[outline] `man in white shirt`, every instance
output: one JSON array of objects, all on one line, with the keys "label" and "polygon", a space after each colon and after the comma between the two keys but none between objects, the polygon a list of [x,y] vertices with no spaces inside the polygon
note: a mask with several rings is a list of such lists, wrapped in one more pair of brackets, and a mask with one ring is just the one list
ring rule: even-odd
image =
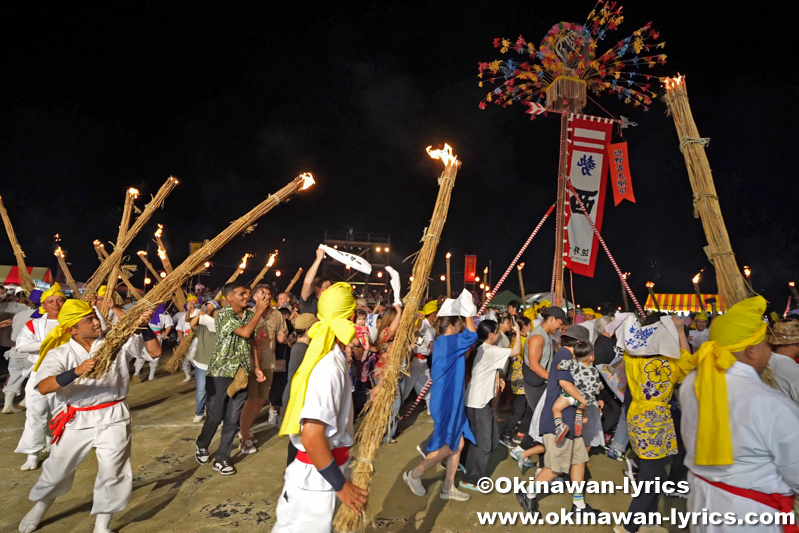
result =
[{"label": "man in white shirt", "polygon": [[[139,373],[144,366],[145,362],[149,363],[149,380],[152,381],[156,379],[155,375],[161,350],[157,350],[159,355],[155,356],[144,345],[139,353],[134,355],[134,371],[133,382],[140,383]],[[150,322],[149,326],[156,336],[160,347],[163,343],[163,341],[169,334],[174,325],[171,317],[166,311],[163,304],[155,311],[156,314]]]},{"label": "man in white shirt", "polygon": [[57,406],[57,399],[53,396],[47,397],[39,393],[35,388],[38,368],[41,363],[40,348],[43,340],[58,324],[57,316],[67,299],[57,282],[52,287],[42,294],[40,313],[44,316],[27,321],[17,338],[16,350],[27,357],[33,368],[25,388],[26,420],[23,433],[14,452],[27,455],[27,459],[20,469],[25,471],[38,469],[38,454],[47,447],[47,433],[49,421]]},{"label": "man in white shirt", "polygon": [[41,290],[34,290],[31,294],[30,306],[14,315],[11,326],[11,340],[14,345],[5,355],[8,362],[8,368],[9,376],[3,390],[5,398],[4,405],[2,412],[8,414],[20,412],[21,410],[13,405],[14,398],[22,392],[23,383],[32,370],[33,364],[24,353],[20,353],[16,348],[16,340],[27,322],[33,318],[34,302],[36,307],[40,305]]},{"label": "man in white shirt", "polygon": [[[45,340],[42,348],[43,362],[37,374],[37,390],[44,395],[54,394],[65,408],[53,420],[54,436],[49,460],[45,462],[40,478],[31,490],[30,499],[37,502],[20,523],[19,532],[28,533],[36,530],[45,512],[56,498],[69,493],[76,471],[94,447],[98,464],[98,473],[95,485],[92,514],[97,514],[94,533],[109,533],[110,514],[123,510],[129,501],[132,491],[132,472],[130,462],[130,413],[125,401],[128,385],[128,363],[134,352],[140,351],[144,342],[141,335],[133,335],[121,348],[108,372],[98,379],[89,379],[80,377],[94,369],[96,361],[94,357],[103,342],[101,322],[88,302],[70,299],[62,308],[58,318],[58,323]],[[141,315],[141,325],[145,327],[152,314],[151,310]],[[150,334],[147,344],[157,344],[154,336]]]},{"label": "man in white shirt", "polygon": [[285,471],[283,491],[277,503],[277,520],[272,533],[329,533],[338,500],[359,513],[363,513],[366,506],[368,493],[349,482],[349,449],[354,443],[352,397],[347,358],[343,350],[355,336],[354,325],[348,320],[356,308],[350,285],[342,282],[333,285],[320,295],[318,303],[318,315],[320,322],[314,325],[311,342],[299,368],[292,379],[291,393],[280,433],[290,435],[291,442],[298,450],[297,456]]},{"label": "man in white shirt", "polygon": [[709,339],[708,318],[704,312],[699,312],[694,318],[694,322],[696,329],[689,330],[689,343],[694,352],[699,349],[700,346]]},{"label": "man in white shirt", "polygon": [[[180,346],[186,342],[191,332],[190,322],[192,318],[198,314],[197,305],[198,307],[198,297],[189,293],[186,297],[186,311],[176,314],[173,318]],[[192,337],[190,346],[182,362],[181,367],[185,375],[183,383],[191,381],[192,360],[197,347],[197,339]]]},{"label": "man in white shirt", "polygon": [[[767,305],[764,298],[757,296],[735,304],[724,314],[715,319],[710,331],[709,339],[688,362],[680,361],[680,365],[700,363],[698,368],[687,376],[680,388],[682,438],[686,449],[685,465],[691,470],[688,479],[691,486],[687,506],[688,512],[700,512],[704,509],[720,513],[733,513],[740,519],[747,513],[793,512],[795,494],[799,487],[799,407],[781,393],[761,382],[759,375],[769,363],[771,351],[766,341],[766,325],[762,317]],[[729,526],[700,523],[690,526],[693,532],[721,532],[731,530]],[[770,522],[746,526],[747,531],[764,532],[778,532],[783,528]],[[697,388],[703,396],[697,398]]]},{"label": "man in white shirt", "polygon": [[[432,353],[432,344],[435,339],[435,330],[432,325],[436,319],[438,307],[437,301],[433,300],[425,305],[422,311],[424,318],[421,322],[417,338],[422,340],[414,345],[412,350],[413,354],[409,366],[410,376],[406,377],[402,388],[403,392],[403,400],[407,398],[413,389],[418,397],[430,379],[430,366],[429,359]],[[424,398],[426,402],[429,397],[429,391]]]},{"label": "man in white shirt", "polygon": [[799,404],[799,364],[796,363],[799,356],[799,320],[787,320],[775,323],[767,339],[773,351],[769,360],[769,366],[772,370],[779,389],[795,402]]}]

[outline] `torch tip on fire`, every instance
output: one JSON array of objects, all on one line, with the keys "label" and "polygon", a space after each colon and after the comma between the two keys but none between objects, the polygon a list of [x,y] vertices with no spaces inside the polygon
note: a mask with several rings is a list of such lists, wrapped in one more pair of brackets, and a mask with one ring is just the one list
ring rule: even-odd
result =
[{"label": "torch tip on fire", "polygon": [[791,281],[790,283],[789,281],[789,286],[792,287],[796,286],[795,285],[795,282]]},{"label": "torch tip on fire", "polygon": [[457,162],[457,156],[454,155],[452,151],[452,147],[447,143],[444,144],[444,149],[432,150],[432,146],[428,146],[426,150],[430,157],[434,159],[439,159],[447,166],[451,163]]},{"label": "torch tip on fire", "polygon": [[698,283],[700,278],[700,274],[698,274],[692,278],[692,282],[696,284],[697,283]]},{"label": "torch tip on fire", "polygon": [[60,246],[58,246],[55,251],[54,254],[58,257],[64,257],[64,254]]},{"label": "torch tip on fire", "polygon": [[315,184],[315,180],[310,172],[306,172],[299,175],[297,179],[301,180],[302,184],[299,190],[305,190]]},{"label": "torch tip on fire", "polygon": [[138,197],[140,194],[138,190],[134,188],[129,188],[127,192],[131,196],[135,199],[138,198]]},{"label": "torch tip on fire", "polygon": [[665,85],[667,90],[671,90],[683,84],[684,76],[679,74],[679,71],[677,77],[671,77],[673,78],[665,77]]}]

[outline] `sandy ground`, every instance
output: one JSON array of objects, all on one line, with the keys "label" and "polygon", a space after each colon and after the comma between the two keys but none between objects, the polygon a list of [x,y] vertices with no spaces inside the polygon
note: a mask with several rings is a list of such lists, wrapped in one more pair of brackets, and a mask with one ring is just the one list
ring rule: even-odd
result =
[{"label": "sandy ground", "polygon": [[[236,451],[232,458],[238,471],[236,476],[223,477],[207,466],[198,466],[193,457],[194,443],[201,425],[192,423],[194,408],[194,383],[181,384],[183,374],[167,375],[160,373],[154,382],[131,383],[128,400],[133,416],[132,462],[134,475],[132,500],[124,511],[114,515],[111,525],[114,530],[126,532],[219,531],[269,531],[274,523],[276,502],[281,490],[286,457],[287,441],[277,436],[276,429],[265,424],[266,408],[259,419],[256,433],[261,442],[257,454],[243,456]],[[429,436],[432,430],[432,421],[425,413],[401,425],[396,444],[385,445],[375,463],[376,473],[369,500],[369,531],[463,533],[477,531],[518,531],[526,526],[481,526],[476,512],[521,510],[512,494],[473,494],[470,502],[450,502],[438,498],[444,471],[432,469],[423,477],[428,493],[424,498],[413,495],[402,480],[402,472],[416,465],[421,458],[414,448]],[[31,506],[28,493],[42,471],[20,472],[24,457],[13,453],[24,423],[24,413],[0,415],[0,493],[4,494],[0,523],[0,532],[16,531],[20,520]],[[95,456],[91,454],[77,472],[72,492],[56,501],[48,511],[40,527],[43,532],[91,532],[94,518],[90,515],[96,464]],[[589,463],[591,478],[622,483],[622,463],[594,454]],[[589,504],[604,511],[625,512],[631,498],[626,494],[589,495],[585,497]],[[519,475],[516,463],[508,458],[508,450],[501,445],[496,449],[489,468],[492,477]],[[548,512],[571,506],[570,495],[549,495],[541,499],[540,511]],[[661,512],[668,512],[672,505],[684,511],[684,500],[661,498]],[[608,526],[560,526],[575,531],[611,531]],[[211,445],[212,455],[218,443],[218,438]]]}]

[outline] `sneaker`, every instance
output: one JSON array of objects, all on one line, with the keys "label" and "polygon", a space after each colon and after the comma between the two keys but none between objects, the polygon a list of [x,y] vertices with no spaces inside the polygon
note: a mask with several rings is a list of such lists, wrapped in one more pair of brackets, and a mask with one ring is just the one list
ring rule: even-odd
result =
[{"label": "sneaker", "polygon": [[[251,436],[248,440],[252,442],[252,444],[258,444],[259,442],[258,438],[251,432]],[[242,436],[241,432],[237,432],[237,437],[240,441],[245,440]]]},{"label": "sneaker", "polygon": [[514,449],[516,446],[508,435],[502,434],[499,439],[499,443],[510,449]]},{"label": "sneaker", "polygon": [[517,433],[512,439],[512,441],[515,443],[513,444],[519,445],[523,439],[525,435],[522,433]]},{"label": "sneaker", "polygon": [[538,511],[538,502],[536,498],[528,498],[526,492],[522,491],[516,493],[516,497],[517,501],[526,512],[530,513],[534,513]]},{"label": "sneaker", "polygon": [[558,444],[562,443],[569,431],[569,426],[565,424],[564,424],[559,427],[561,428],[556,428],[556,443]]},{"label": "sneaker", "polygon": [[426,455],[422,448],[421,449],[421,445],[417,445],[416,447],[416,451],[421,455],[423,459],[426,459]]},{"label": "sneaker", "polygon": [[246,439],[240,442],[239,448],[240,452],[245,455],[252,454],[256,453],[258,451],[252,439]]},{"label": "sneaker", "polygon": [[607,456],[612,459],[622,462],[625,461],[625,457],[623,452],[618,451],[613,448],[609,448],[607,451]]},{"label": "sneaker", "polygon": [[625,458],[626,466],[624,473],[630,480],[634,483],[638,469],[630,458]]},{"label": "sneaker", "polygon": [[528,458],[524,458],[522,454],[518,454],[517,460],[517,464],[519,469],[521,473],[524,473],[524,469],[533,467],[536,464]]},{"label": "sneaker", "polygon": [[201,448],[195,444],[195,459],[200,465],[204,465],[208,464],[210,460],[209,456],[209,452],[207,448]]},{"label": "sneaker", "polygon": [[453,487],[448,491],[442,488],[440,495],[440,498],[446,500],[465,501],[469,501],[471,497],[467,494],[461,491],[454,487]]},{"label": "sneaker", "polygon": [[584,508],[579,508],[573,504],[571,508],[571,513],[576,513],[593,514],[597,515],[602,512],[593,508],[586,503]]},{"label": "sneaker", "polygon": [[510,450],[509,455],[513,460],[518,461],[520,456],[523,451],[521,447],[517,446]]},{"label": "sneaker", "polygon": [[426,496],[426,490],[423,485],[420,479],[414,479],[412,476],[412,470],[403,473],[403,479],[413,493],[418,496]]},{"label": "sneaker", "polygon": [[192,379],[192,377],[190,376],[186,376],[182,381],[181,383],[187,383],[191,381]]},{"label": "sneaker", "polygon": [[480,491],[476,484],[470,483],[463,480],[462,479],[459,483],[459,487],[462,488],[473,491],[477,492],[481,492]]},{"label": "sneaker", "polygon": [[272,426],[273,426],[277,425],[278,416],[278,412],[274,410],[270,410],[268,419],[267,423]]},{"label": "sneaker", "polygon": [[199,423],[204,421],[205,417],[204,413],[203,415],[195,415],[193,419],[194,424],[195,423]]},{"label": "sneaker", "polygon": [[231,465],[230,465],[228,461],[223,461],[219,462],[214,462],[213,469],[219,472],[224,476],[236,474],[236,469]]}]

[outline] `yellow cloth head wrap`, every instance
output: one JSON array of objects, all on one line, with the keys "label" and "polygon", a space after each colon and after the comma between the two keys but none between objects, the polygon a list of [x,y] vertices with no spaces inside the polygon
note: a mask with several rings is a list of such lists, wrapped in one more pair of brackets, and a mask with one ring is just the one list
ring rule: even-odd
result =
[{"label": "yellow cloth head wrap", "polygon": [[702,320],[707,321],[708,321],[708,318],[705,312],[703,311],[694,316],[694,321]]},{"label": "yellow cloth head wrap", "polygon": [[352,287],[348,283],[340,282],[331,286],[320,295],[318,302],[318,321],[307,331],[311,340],[301,364],[291,381],[290,397],[279,433],[281,435],[300,434],[300,415],[304,403],[309,380],[312,371],[319,361],[333,349],[336,339],[346,344],[350,343],[356,334],[354,324],[349,320],[356,308],[356,301],[352,294]]},{"label": "yellow cloth head wrap", "polygon": [[45,338],[41,345],[39,359],[34,367],[34,371],[38,370],[40,365],[47,353],[51,350],[68,342],[71,337],[65,330],[76,325],[82,318],[90,314],[95,313],[93,307],[86,301],[75,299],[70,299],[65,302],[60,311],[58,317],[59,324]]},{"label": "yellow cloth head wrap", "polygon": [[590,308],[583,308],[582,312],[583,316],[594,316],[597,314]]},{"label": "yellow cloth head wrap", "polygon": [[190,301],[198,301],[198,297],[196,295],[192,294],[188,294],[186,297],[187,302]]},{"label": "yellow cloth head wrap", "polygon": [[97,296],[103,296],[106,294],[107,290],[107,286],[106,285],[102,285],[98,288],[97,292]]},{"label": "yellow cloth head wrap", "polygon": [[741,301],[731,307],[728,312],[715,318],[710,329],[709,338],[695,353],[681,359],[680,366],[687,371],[696,366],[697,374],[694,387],[697,398],[699,415],[697,433],[695,462],[699,465],[727,465],[733,463],[733,458],[725,371],[737,361],[733,353],[742,351],[749,346],[757,345],[765,339],[768,325],[762,319],[768,303],[761,295]]},{"label": "yellow cloth head wrap", "polygon": [[426,316],[438,310],[438,304],[437,300],[433,300],[424,305],[423,309],[422,310],[424,315]]},{"label": "yellow cloth head wrap", "polygon": [[531,321],[535,319],[536,317],[537,308],[534,306],[532,306],[527,308],[524,312],[524,316],[531,320]]},{"label": "yellow cloth head wrap", "polygon": [[[66,300],[66,296],[62,290],[60,284],[56,282],[46,291],[40,296],[40,301],[43,305],[47,298],[55,296],[59,296]],[[43,306],[40,306],[39,311],[40,314],[45,315],[47,314]]]}]

